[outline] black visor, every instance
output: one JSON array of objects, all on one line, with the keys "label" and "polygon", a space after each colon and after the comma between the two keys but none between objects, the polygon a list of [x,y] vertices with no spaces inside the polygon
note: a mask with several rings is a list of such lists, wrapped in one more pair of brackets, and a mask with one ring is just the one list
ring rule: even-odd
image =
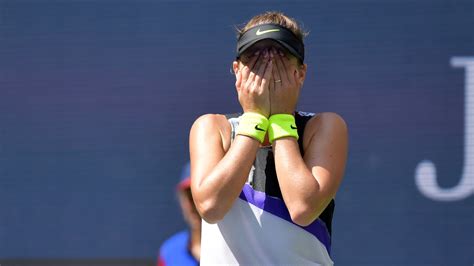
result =
[{"label": "black visor", "polygon": [[286,28],[276,24],[262,24],[251,28],[244,33],[239,39],[237,43],[237,58],[246,50],[254,44],[261,40],[270,39],[276,41],[284,47],[293,55],[303,62],[304,60],[304,44],[297,38],[293,32]]}]

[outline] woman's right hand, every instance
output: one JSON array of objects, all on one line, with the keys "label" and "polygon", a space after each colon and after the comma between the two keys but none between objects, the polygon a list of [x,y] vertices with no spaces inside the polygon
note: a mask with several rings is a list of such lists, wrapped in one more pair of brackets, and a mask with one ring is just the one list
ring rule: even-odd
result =
[{"label": "woman's right hand", "polygon": [[238,98],[244,112],[255,112],[263,115],[268,118],[270,114],[270,103],[269,86],[272,75],[273,62],[269,50],[263,50],[253,56],[250,61],[238,70],[236,76],[236,81],[235,85],[238,93]]}]

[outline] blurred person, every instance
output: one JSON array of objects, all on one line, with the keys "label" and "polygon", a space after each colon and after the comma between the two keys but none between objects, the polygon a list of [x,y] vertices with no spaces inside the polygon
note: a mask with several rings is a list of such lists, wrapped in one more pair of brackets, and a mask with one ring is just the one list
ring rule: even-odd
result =
[{"label": "blurred person", "polygon": [[232,67],[236,80],[235,85],[242,113],[231,115],[207,114],[197,118],[190,131],[190,148],[192,181],[191,186],[193,197],[200,215],[203,219],[202,230],[201,265],[231,265],[235,264],[256,265],[333,265],[330,254],[331,238],[331,225],[334,208],[334,198],[342,181],[346,162],[348,141],[347,127],[342,117],[335,113],[326,112],[318,114],[296,111],[297,102],[306,76],[307,66],[304,62],[304,49],[303,38],[305,34],[296,21],[280,12],[267,12],[254,17],[238,32],[237,55]]},{"label": "blurred person", "polygon": [[177,265],[181,266],[194,265],[199,265],[201,242],[201,219],[194,204],[190,187],[190,166],[188,162],[183,168],[180,180],[176,187],[177,195],[183,216],[188,226],[188,228],[177,233],[172,236],[165,241],[160,248],[157,266],[170,266]]}]

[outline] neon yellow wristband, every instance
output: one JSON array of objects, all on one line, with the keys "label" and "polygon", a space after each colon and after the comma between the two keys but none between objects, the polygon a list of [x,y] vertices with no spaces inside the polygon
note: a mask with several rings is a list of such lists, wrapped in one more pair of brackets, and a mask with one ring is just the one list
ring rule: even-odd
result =
[{"label": "neon yellow wristband", "polygon": [[269,123],[268,119],[264,116],[258,113],[246,112],[240,118],[239,124],[237,132],[237,135],[243,135],[248,136],[254,138],[258,140],[262,143],[264,140],[268,127]]},{"label": "neon yellow wristband", "polygon": [[270,124],[268,129],[269,133],[269,138],[271,144],[274,140],[285,137],[293,137],[297,139],[299,138],[296,125],[294,116],[289,114],[277,114],[270,116],[269,121]]}]

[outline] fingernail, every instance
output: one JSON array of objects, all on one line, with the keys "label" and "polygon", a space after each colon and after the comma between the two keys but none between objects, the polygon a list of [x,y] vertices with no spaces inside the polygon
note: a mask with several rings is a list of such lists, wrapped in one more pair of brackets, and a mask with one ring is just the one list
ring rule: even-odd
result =
[{"label": "fingernail", "polygon": [[279,51],[280,56],[284,56],[284,53],[281,51]]}]

